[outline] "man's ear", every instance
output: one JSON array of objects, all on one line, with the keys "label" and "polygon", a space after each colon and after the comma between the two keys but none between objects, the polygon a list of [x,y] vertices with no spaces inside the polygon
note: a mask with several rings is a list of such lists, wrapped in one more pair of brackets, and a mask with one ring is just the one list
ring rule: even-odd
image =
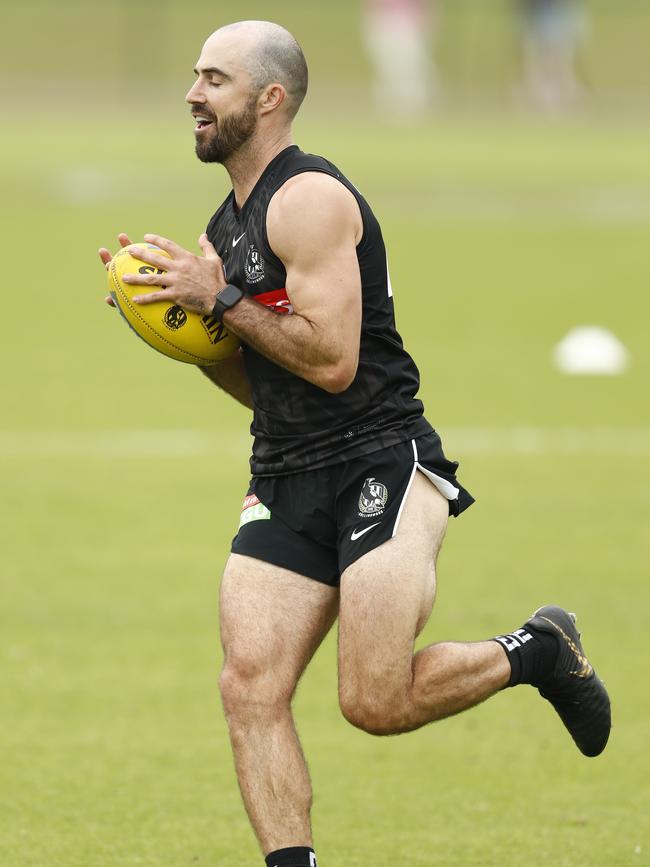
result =
[{"label": "man's ear", "polygon": [[278,108],[283,103],[287,96],[285,88],[280,83],[273,83],[266,88],[260,97],[260,108],[263,113],[268,113]]}]

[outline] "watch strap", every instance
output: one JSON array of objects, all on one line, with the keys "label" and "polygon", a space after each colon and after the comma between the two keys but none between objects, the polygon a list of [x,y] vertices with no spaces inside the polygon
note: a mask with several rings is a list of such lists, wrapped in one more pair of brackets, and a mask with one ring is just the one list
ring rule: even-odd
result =
[{"label": "watch strap", "polygon": [[235,306],[243,298],[245,293],[238,287],[232,284],[228,284],[217,293],[214,306],[211,315],[220,322],[225,312]]}]

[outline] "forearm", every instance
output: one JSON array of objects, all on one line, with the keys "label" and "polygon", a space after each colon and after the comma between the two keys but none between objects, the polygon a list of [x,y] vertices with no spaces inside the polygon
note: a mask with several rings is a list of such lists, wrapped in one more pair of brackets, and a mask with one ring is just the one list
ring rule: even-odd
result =
[{"label": "forearm", "polygon": [[275,363],[302,378],[330,392],[339,392],[347,388],[354,375],[341,369],[341,349],[315,325],[300,314],[281,315],[272,312],[250,298],[246,297],[224,314],[223,320],[229,329],[260,353]]},{"label": "forearm", "polygon": [[200,367],[201,372],[212,382],[230,395],[247,408],[253,408],[250,384],[245,368],[242,350],[237,350],[233,355],[214,365]]}]

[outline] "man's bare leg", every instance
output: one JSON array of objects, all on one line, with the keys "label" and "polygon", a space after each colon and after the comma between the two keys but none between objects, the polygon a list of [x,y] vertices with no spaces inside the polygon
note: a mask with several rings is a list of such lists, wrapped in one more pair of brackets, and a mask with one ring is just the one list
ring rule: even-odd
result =
[{"label": "man's bare leg", "polygon": [[310,815],[312,796],[308,771],[291,713],[291,701],[301,675],[334,621],[338,610],[338,589],[255,559],[233,554],[227,564],[221,588],[221,634],[225,657],[220,687],[231,739],[239,785],[250,820],[264,854],[288,847],[312,847]]},{"label": "man's bare leg", "polygon": [[448,502],[424,475],[416,472],[396,536],[353,563],[343,574],[341,584],[339,649],[340,702],[344,715],[354,724],[372,733],[387,734],[413,730],[427,723],[456,713],[479,703],[508,684],[510,665],[502,647],[493,641],[463,644],[447,642],[430,645],[414,655],[414,641],[430,616],[435,595],[435,563],[448,521]]}]

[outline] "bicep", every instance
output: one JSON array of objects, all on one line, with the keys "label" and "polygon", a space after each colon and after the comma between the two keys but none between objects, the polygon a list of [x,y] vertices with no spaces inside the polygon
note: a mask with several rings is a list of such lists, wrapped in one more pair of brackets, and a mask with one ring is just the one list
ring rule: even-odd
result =
[{"label": "bicep", "polygon": [[340,182],[324,175],[293,186],[277,203],[277,207],[269,212],[269,241],[287,270],[286,290],[295,312],[307,319],[316,327],[331,334],[334,340],[337,332],[346,339],[359,339],[361,316],[361,278],[356,245],[362,231],[361,215],[355,198]]},{"label": "bicep", "polygon": [[311,255],[306,251],[287,264],[287,293],[295,311],[319,328],[329,330],[335,327],[350,332],[350,336],[360,329],[361,311],[361,279],[355,245],[340,244],[325,245]]}]

